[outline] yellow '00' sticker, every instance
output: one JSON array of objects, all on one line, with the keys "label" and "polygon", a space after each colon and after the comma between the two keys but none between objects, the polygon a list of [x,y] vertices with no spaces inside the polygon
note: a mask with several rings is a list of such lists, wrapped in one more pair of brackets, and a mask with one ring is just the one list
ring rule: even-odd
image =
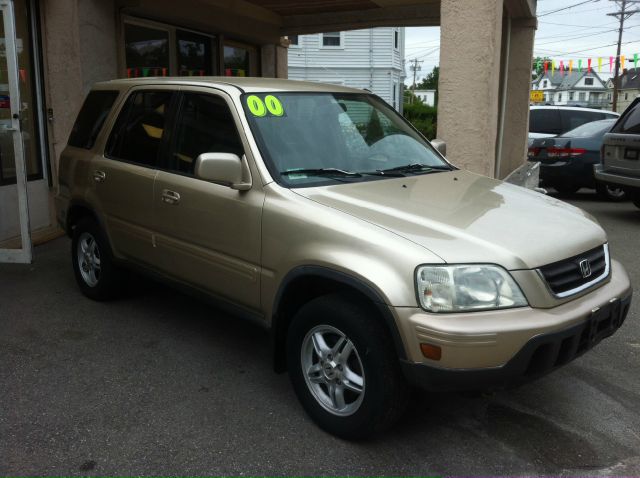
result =
[{"label": "yellow '00' sticker", "polygon": [[264,99],[264,101],[259,97],[255,95],[251,95],[247,97],[247,105],[249,109],[254,116],[261,117],[265,116],[267,112],[274,116],[284,116],[284,108],[280,100],[276,97],[272,95],[267,95]]}]

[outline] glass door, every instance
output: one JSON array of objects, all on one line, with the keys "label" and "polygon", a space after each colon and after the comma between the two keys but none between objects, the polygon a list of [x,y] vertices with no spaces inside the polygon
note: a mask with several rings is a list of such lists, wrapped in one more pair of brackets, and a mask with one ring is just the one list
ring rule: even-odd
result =
[{"label": "glass door", "polygon": [[32,248],[30,232],[27,187],[27,177],[21,116],[20,80],[14,4],[11,0],[0,0],[0,169],[0,177],[4,178],[0,186],[0,239],[0,262],[9,262],[30,263],[32,259]]}]

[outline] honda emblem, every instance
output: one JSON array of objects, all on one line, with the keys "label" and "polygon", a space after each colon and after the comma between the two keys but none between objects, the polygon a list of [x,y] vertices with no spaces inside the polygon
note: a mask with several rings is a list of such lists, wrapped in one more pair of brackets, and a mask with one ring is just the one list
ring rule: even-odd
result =
[{"label": "honda emblem", "polygon": [[587,278],[591,276],[592,273],[590,264],[589,260],[585,259],[579,262],[579,264],[582,275],[583,278]]}]

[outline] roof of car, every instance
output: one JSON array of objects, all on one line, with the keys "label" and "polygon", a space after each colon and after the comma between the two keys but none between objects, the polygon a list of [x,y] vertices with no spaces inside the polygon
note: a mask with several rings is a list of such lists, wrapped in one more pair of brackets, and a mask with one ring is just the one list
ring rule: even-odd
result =
[{"label": "roof of car", "polygon": [[364,91],[339,85],[315,82],[253,77],[215,77],[154,77],[123,79],[117,79],[99,83],[95,86],[105,87],[112,86],[122,87],[127,86],[154,85],[168,85],[172,84],[179,85],[206,86],[233,86],[245,92],[252,92],[256,93],[263,92],[298,91],[309,92],[329,92],[360,93]]},{"label": "roof of car", "polygon": [[542,109],[553,109],[575,111],[583,111],[597,113],[604,113],[616,116],[619,116],[619,113],[613,112],[612,111],[596,109],[580,107],[576,107],[557,105],[534,105],[529,107],[531,110]]}]

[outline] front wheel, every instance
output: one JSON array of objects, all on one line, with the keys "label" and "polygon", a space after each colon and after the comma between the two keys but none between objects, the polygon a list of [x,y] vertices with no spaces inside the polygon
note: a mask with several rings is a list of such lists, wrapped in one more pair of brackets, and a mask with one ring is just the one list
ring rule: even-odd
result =
[{"label": "front wheel", "polygon": [[400,371],[399,362],[390,336],[383,323],[375,316],[376,312],[368,303],[355,299],[348,299],[339,295],[329,295],[312,300],[301,308],[294,318],[288,333],[287,344],[288,369],[295,392],[306,411],[319,426],[332,434],[349,439],[363,438],[387,429],[399,419],[406,405],[409,390]]}]

